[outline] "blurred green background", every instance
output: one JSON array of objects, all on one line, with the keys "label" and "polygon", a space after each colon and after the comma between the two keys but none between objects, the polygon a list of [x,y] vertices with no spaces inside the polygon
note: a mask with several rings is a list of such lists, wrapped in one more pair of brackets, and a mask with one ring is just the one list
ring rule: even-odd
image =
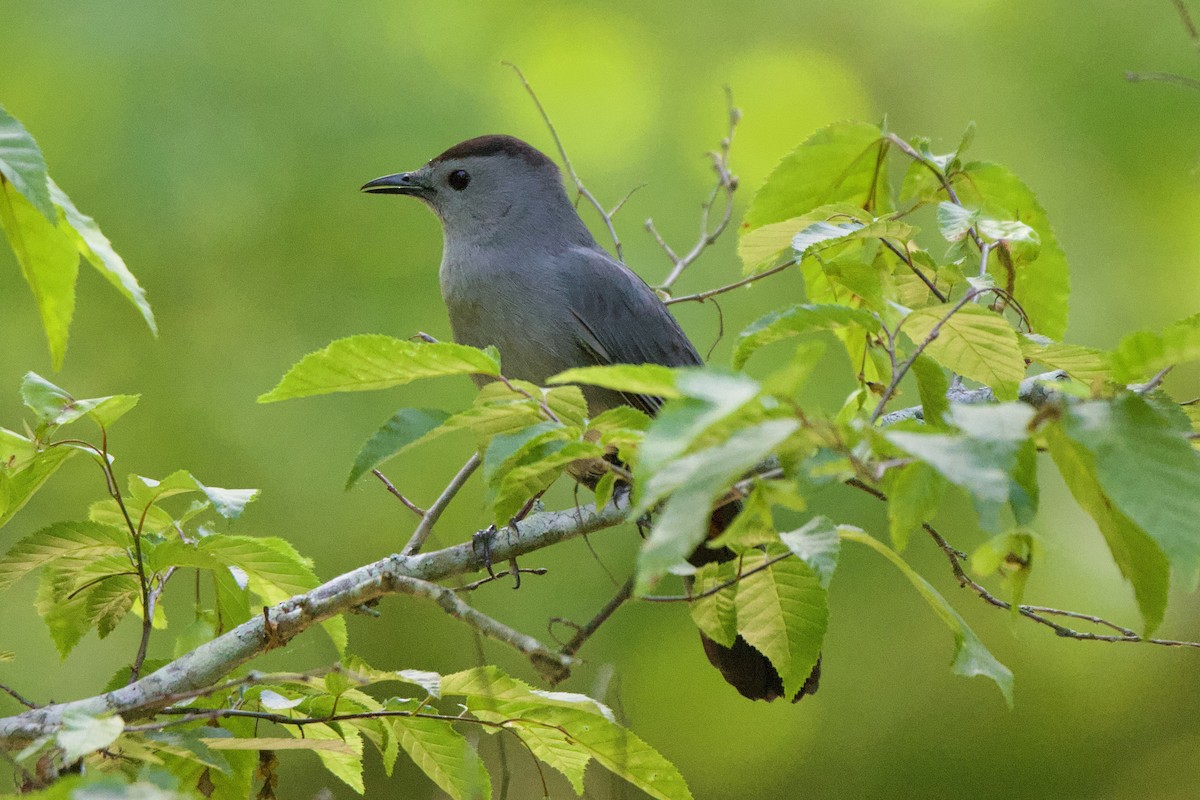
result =
[{"label": "blurred green background", "polygon": [[[1133,328],[1156,327],[1200,309],[1199,95],[1177,86],[1126,83],[1125,69],[1200,73],[1200,62],[1168,0],[839,2],[576,3],[529,0],[383,2],[35,3],[0,0],[0,101],[37,137],[56,180],[99,223],[146,287],[162,328],[155,341],[132,309],[86,268],[65,369],[53,374],[32,299],[9,251],[0,247],[0,425],[20,428],[19,378],[33,368],[82,396],[141,391],[142,403],[113,433],[118,471],[160,477],[183,466],[211,485],[264,489],[237,530],[288,537],[328,577],[399,548],[413,519],[374,483],[341,489],[362,440],[399,405],[466,406],[473,392],[466,380],[265,406],[253,403],[301,355],[352,332],[450,335],[435,281],[441,239],[435,218],[412,201],[359,195],[364,180],[419,164],[464,137],[506,131],[550,149],[549,135],[503,58],[519,64],[540,93],[589,187],[609,203],[643,183],[618,218],[629,263],[654,284],[669,265],[640,226],[649,215],[678,247],[694,241],[698,207],[710,184],[705,154],[724,133],[724,83],[746,114],[732,156],[743,185],[738,213],[778,158],[817,128],[838,119],[882,119],[904,135],[927,134],[949,149],[971,119],[979,126],[971,155],[1008,164],[1040,194],[1074,267],[1071,342],[1106,347]],[[950,675],[951,637],[890,565],[849,546],[835,582],[821,693],[797,706],[747,703],[708,668],[683,606],[629,605],[583,651],[589,662],[566,687],[586,692],[602,681],[633,729],[680,767],[698,797],[1193,798],[1200,792],[1200,653],[1162,648],[1063,641],[958,592],[931,543],[916,539],[907,556],[951,599],[1017,679],[1013,712],[990,683]],[[1030,580],[1030,601],[1090,611],[1135,624],[1136,608],[1095,530],[1056,479],[1045,481],[1040,527],[1049,557]],[[62,664],[32,607],[33,580],[4,595],[0,649],[17,651],[0,678],[40,702],[96,692],[137,647],[132,622],[101,643],[92,635]],[[515,591],[495,583],[472,596],[482,608],[542,638],[552,615],[584,621],[613,593],[613,583],[580,540],[525,560],[552,571]],[[470,633],[417,600],[390,599],[380,620],[350,619],[352,648],[379,667],[453,670],[477,663]],[[0,548],[54,519],[80,517],[103,490],[97,470],[78,458],[0,534]],[[470,451],[463,437],[410,453],[386,470],[407,494],[426,505]],[[800,292],[787,277],[728,297],[715,363],[727,361],[733,331]],[[327,784],[338,798],[352,795],[306,754],[285,754],[281,796],[307,798]],[[880,507],[864,495],[836,489],[815,500],[816,509],[880,534],[886,529]],[[368,797],[438,797],[436,789],[403,758],[390,782],[368,756]],[[733,280],[739,272],[729,236],[684,277],[679,290],[700,290]],[[485,519],[477,481],[439,525],[436,545],[461,541]],[[622,579],[639,540],[629,527],[592,537],[603,564]],[[321,633],[308,634],[260,665],[315,666],[334,658]],[[849,388],[846,364],[832,356],[810,392],[813,406],[835,409]],[[1162,635],[1200,640],[1197,598],[1176,592]],[[716,337],[712,306],[675,307],[702,351]],[[981,540],[965,503],[939,520],[943,531],[967,549]],[[528,756],[510,743],[515,798],[541,792]],[[589,797],[636,796],[593,768]],[[528,668],[489,644],[486,656],[530,680]],[[1167,383],[1177,396],[1200,394],[1194,371]],[[186,621],[187,599],[179,586],[167,612]],[[557,486],[549,505],[570,504],[570,487]],[[158,636],[150,655],[169,655],[169,636]]]}]

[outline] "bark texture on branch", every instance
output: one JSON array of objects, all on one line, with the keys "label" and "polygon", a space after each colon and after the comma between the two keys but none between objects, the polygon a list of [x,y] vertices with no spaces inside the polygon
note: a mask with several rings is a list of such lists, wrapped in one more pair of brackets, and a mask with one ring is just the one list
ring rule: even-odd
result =
[{"label": "bark texture on branch", "polygon": [[[387,594],[414,593],[412,579],[434,582],[455,575],[484,570],[484,552],[469,542],[424,554],[408,556],[396,554],[347,572],[304,594],[288,599],[132,684],[109,693],[75,701],[49,705],[0,720],[0,743],[7,747],[55,732],[67,711],[92,715],[116,713],[132,718],[169,704],[176,695],[211,686],[238,666],[267,651],[280,646],[317,623]],[[627,495],[619,493],[610,504],[599,510],[589,505],[562,511],[538,513],[493,535],[490,547],[491,560],[499,562],[624,522],[629,511]]]}]

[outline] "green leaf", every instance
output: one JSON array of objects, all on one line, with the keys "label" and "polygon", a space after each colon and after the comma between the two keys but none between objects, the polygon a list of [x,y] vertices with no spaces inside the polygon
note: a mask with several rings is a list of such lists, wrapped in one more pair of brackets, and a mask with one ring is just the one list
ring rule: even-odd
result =
[{"label": "green leaf", "polygon": [[[288,541],[274,537],[255,537],[220,534],[211,534],[194,543],[173,540],[154,548],[147,559],[157,572],[171,566],[200,568],[217,572],[226,567],[235,568],[245,573],[249,588],[268,605],[274,605],[314,588],[320,583],[309,560],[300,555]],[[345,652],[347,641],[345,619],[339,616],[321,622],[339,652]]]},{"label": "green leaf", "polygon": [[[695,572],[691,593],[694,598],[689,604],[690,615],[699,629],[709,638],[725,647],[732,647],[737,637],[737,610],[735,599],[737,592],[737,561],[707,562]],[[731,584],[719,590],[713,591],[716,587]],[[714,593],[701,597],[710,591]]]},{"label": "green leaf", "polygon": [[633,515],[644,513],[665,494],[674,492],[654,521],[653,530],[639,553],[635,594],[643,595],[659,577],[690,554],[704,540],[712,505],[731,483],[755,465],[798,429],[799,423],[793,419],[777,419],[742,428],[730,439],[720,444],[680,458],[659,473],[652,475]]},{"label": "green leaf", "polygon": [[445,721],[412,717],[394,717],[394,733],[400,745],[414,762],[434,783],[454,800],[488,800],[492,795],[491,782],[484,764],[470,742]]},{"label": "green leaf", "polygon": [[436,410],[405,408],[398,411],[377,431],[367,441],[359,451],[346,483],[346,489],[351,488],[356,481],[369,471],[390,459],[443,423],[450,416],[447,412]]},{"label": "green leaf", "polygon": [[828,622],[827,596],[819,578],[802,560],[793,558],[776,562],[764,570],[748,573],[766,562],[769,553],[774,554],[778,550],[768,549],[767,553],[753,550],[742,557],[743,578],[738,585],[736,596],[738,633],[767,657],[783,679],[784,695],[791,697],[803,686],[816,663]]},{"label": "green leaf", "polygon": [[949,242],[958,242],[967,236],[971,228],[978,224],[980,215],[978,210],[967,209],[960,205],[950,202],[943,201],[938,204],[936,218],[940,233]]},{"label": "green leaf", "polygon": [[237,519],[244,512],[246,505],[258,498],[260,491],[256,489],[229,489],[205,486],[186,470],[178,470],[160,481],[143,476],[131,475],[129,481],[129,487],[132,498],[144,507],[176,495],[197,492],[204,494],[207,499],[217,513],[228,520]]},{"label": "green leaf", "polygon": [[76,448],[60,446],[39,450],[37,444],[27,438],[0,427],[0,526],[6,524],[48,480],[68,458],[78,452]]},{"label": "green leaf", "polygon": [[59,571],[49,568],[40,573],[34,604],[36,610],[44,622],[61,658],[65,659],[90,629],[91,625],[86,613],[87,596],[81,594],[70,596],[76,582]]},{"label": "green leaf", "polygon": [[955,304],[948,303],[914,311],[905,318],[902,330],[917,344],[928,339],[937,330],[937,334],[923,351],[946,368],[992,388],[998,399],[1016,400],[1019,384],[1025,373],[1025,367],[1015,331],[1004,318],[978,305],[968,303],[947,319]]},{"label": "green leaf", "polygon": [[643,431],[649,427],[651,419],[647,414],[630,406],[621,405],[607,410],[588,421],[586,430],[602,434],[606,434],[614,431],[626,431],[630,430]]},{"label": "green leaf", "polygon": [[0,590],[6,589],[30,571],[61,560],[83,563],[111,554],[123,554],[129,545],[129,534],[121,528],[89,522],[73,521],[55,523],[28,536],[16,543],[0,560]]},{"label": "green leaf", "polygon": [[890,210],[886,164],[882,157],[888,146],[878,126],[856,122],[840,122],[819,130],[783,159],[754,197],[743,221],[743,234],[765,225],[783,221],[806,214],[819,206],[840,202],[851,204],[876,214]]},{"label": "green leaf", "polygon": [[894,470],[889,470],[886,484],[888,497],[888,530],[892,538],[892,545],[902,553],[908,545],[908,538],[914,529],[931,520],[937,512],[937,507],[946,491],[946,480],[925,462],[916,462]]},{"label": "green leaf", "polygon": [[[362,771],[363,744],[361,735],[355,727],[343,725],[341,733],[328,724],[316,723],[301,727],[286,725],[280,726],[297,738],[291,741],[299,744],[304,749],[314,750],[326,769],[360,795],[365,793]],[[255,749],[282,749],[275,746],[254,748]],[[211,748],[213,742],[207,741]]]},{"label": "green leaf", "polygon": [[1128,383],[1149,378],[1161,370],[1171,365],[1200,360],[1200,313],[1171,324],[1160,334],[1147,331],[1134,332],[1123,337],[1113,356],[1113,366],[1114,378],[1119,382]]},{"label": "green leaf", "polygon": [[1112,376],[1111,355],[1100,350],[1076,345],[1063,344],[1029,334],[1021,336],[1020,344],[1023,356],[1028,360],[1040,363],[1052,368],[1064,370],[1072,377],[1086,384],[1090,384],[1098,380],[1109,380]]},{"label": "green leaf", "polygon": [[41,214],[52,223],[56,221],[57,215],[50,197],[48,172],[44,158],[34,139],[18,120],[9,114],[0,105],[0,174]]},{"label": "green leaf", "polygon": [[93,219],[79,211],[67,195],[50,178],[49,185],[51,200],[63,212],[58,227],[66,228],[80,254],[139,311],[152,333],[157,334],[157,325],[144,290]]},{"label": "green leaf", "polygon": [[550,377],[547,382],[552,385],[571,383],[596,386],[617,391],[669,399],[681,397],[676,387],[676,372],[669,367],[648,363],[639,365],[623,364],[585,367],[570,369]]},{"label": "green leaf", "polygon": [[495,376],[500,374],[499,356],[493,348],[483,350],[458,344],[417,342],[397,339],[382,335],[364,334],[336,340],[325,348],[306,356],[288,371],[274,389],[258,398],[262,403],[335,392],[379,390],[408,383],[417,379],[442,376],[472,374]]},{"label": "green leaf", "polygon": [[1086,449],[1094,460],[1094,474],[1104,493],[1118,509],[1157,543],[1188,587],[1194,590],[1200,578],[1200,537],[1194,533],[1196,522],[1200,517],[1200,453],[1141,397],[1132,393],[1124,393],[1113,400],[1084,403],[1071,407],[1062,420],[1062,430],[1070,439]]},{"label": "green leaf", "polygon": [[773,522],[771,494],[766,481],[756,484],[749,497],[742,502],[742,508],[729,526],[717,538],[706,541],[706,546],[716,549],[727,547],[739,553],[749,548],[777,542],[779,537]]},{"label": "green leaf", "polygon": [[1097,477],[1095,458],[1086,448],[1074,442],[1057,426],[1050,426],[1045,433],[1050,452],[1066,484],[1078,503],[1096,522],[1122,575],[1131,583],[1144,622],[1146,635],[1150,635],[1162,621],[1168,598],[1171,565],[1159,544],[1133,521],[1119,510],[1104,492]]},{"label": "green leaf", "polygon": [[119,715],[105,716],[92,716],[73,710],[68,710],[62,713],[62,723],[55,736],[56,743],[62,750],[63,763],[68,765],[91,753],[109,746],[121,735],[125,727],[124,721]]},{"label": "green leaf", "polygon": [[949,388],[949,383],[941,366],[925,355],[921,355],[914,360],[911,370],[916,379],[918,391],[922,406],[923,418],[926,424],[933,427],[943,426],[944,418],[949,410],[949,401],[947,395]]},{"label": "green leaf", "polygon": [[76,399],[67,392],[34,372],[28,372],[22,380],[20,391],[24,404],[34,412],[42,423],[53,426],[62,426],[87,416],[92,417],[99,425],[106,427],[133,408],[140,399],[140,395],[118,395],[86,399]]},{"label": "green leaf", "polygon": [[72,238],[56,225],[57,215],[47,217],[5,179],[0,177],[0,223],[15,254],[24,279],[33,293],[48,341],[54,369],[60,369],[65,354],[69,329],[75,305],[75,285],[79,263],[79,256]]},{"label": "green leaf", "polygon": [[733,367],[740,369],[755,351],[768,344],[809,332],[855,326],[870,332],[876,332],[881,328],[878,319],[867,311],[840,305],[830,305],[798,304],[786,309],[770,313],[751,324],[740,334],[733,358]]},{"label": "green leaf", "polygon": [[803,257],[823,250],[832,246],[852,241],[862,241],[872,239],[889,239],[905,241],[911,238],[916,232],[913,226],[903,222],[884,218],[864,223],[858,220],[846,222],[819,221],[807,225],[792,238],[792,247],[798,256]]},{"label": "green leaf", "polygon": [[536,756],[565,774],[578,793],[582,793],[584,766],[593,758],[604,767],[653,797],[662,800],[689,800],[693,797],[678,769],[628,729],[583,708],[524,701],[511,701],[475,696],[467,703],[473,714],[486,721],[502,722],[520,737]]},{"label": "green leaf", "polygon": [[1034,562],[1041,560],[1041,549],[1037,539],[1026,530],[1000,534],[981,544],[970,556],[970,569],[982,578],[999,573],[1004,584],[1010,590],[1010,611],[1014,621],[1021,617],[1020,606],[1023,601],[1025,587]]},{"label": "green leaf", "polygon": [[567,466],[577,461],[602,458],[605,454],[605,448],[591,441],[547,441],[531,448],[524,448],[515,460],[511,460],[498,479],[496,495],[493,505],[493,523],[498,526],[506,525],[530,499],[548,487],[563,471]]},{"label": "green leaf", "polygon": [[894,564],[908,579],[952,632],[955,640],[955,651],[951,666],[954,673],[965,677],[984,676],[994,681],[1001,691],[1009,707],[1013,706],[1013,677],[1011,671],[994,658],[958,613],[953,609],[933,586],[907,564],[895,551],[858,529],[843,525],[838,531],[842,538],[866,545],[882,555]]},{"label": "green leaf", "polygon": [[1013,220],[1031,227],[1041,242],[1038,248],[998,246],[990,268],[1000,286],[1012,286],[1013,293],[1028,315],[1034,331],[1060,340],[1067,328],[1069,291],[1067,262],[1047,219],[1046,213],[1031,190],[1007,168],[986,162],[972,162],[952,177],[961,202],[966,205],[980,208],[984,216],[999,220]]},{"label": "green leaf", "polygon": [[745,375],[712,369],[682,370],[677,373],[678,388],[686,398],[682,402],[668,403],[660,410],[639,447],[634,470],[640,488],[646,485],[646,476],[655,473],[665,464],[686,451],[703,434],[718,423],[730,419],[757,397],[761,388],[757,382]]},{"label": "green leaf", "polygon": [[817,576],[821,589],[827,589],[837,566],[840,549],[840,541],[836,526],[826,516],[816,516],[799,529],[780,533],[779,537],[785,546],[805,564]]}]

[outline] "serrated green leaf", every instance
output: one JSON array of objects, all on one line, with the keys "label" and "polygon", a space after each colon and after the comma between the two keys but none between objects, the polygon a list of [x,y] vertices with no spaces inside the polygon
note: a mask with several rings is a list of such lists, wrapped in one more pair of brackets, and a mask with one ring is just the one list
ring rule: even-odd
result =
[{"label": "serrated green leaf", "polygon": [[571,383],[596,386],[617,391],[669,399],[682,396],[676,388],[676,374],[671,368],[657,364],[646,363],[637,365],[625,364],[584,367],[567,370],[550,377],[547,382],[553,385]]},{"label": "serrated green leaf", "polygon": [[539,704],[527,701],[512,701],[474,697],[467,703],[473,714],[486,721],[507,722],[506,726],[520,737],[535,755],[567,776],[577,792],[582,793],[584,769],[588,760],[593,759],[612,772],[658,800],[689,800],[692,796],[681,774],[673,765],[633,733],[603,717],[578,708]]},{"label": "serrated green leaf", "polygon": [[911,532],[933,518],[937,511],[945,490],[945,479],[927,463],[917,462],[888,471],[885,485],[888,498],[888,515],[890,536],[896,551],[903,551],[907,546]]},{"label": "serrated green leaf", "polygon": [[1073,441],[1087,450],[1094,459],[1094,474],[1104,493],[1118,509],[1157,543],[1188,587],[1194,590],[1200,577],[1200,538],[1193,533],[1196,520],[1200,518],[1200,454],[1137,394],[1125,393],[1112,400],[1083,403],[1071,407],[1062,420],[1062,431]]},{"label": "serrated green leaf", "polygon": [[[737,573],[737,561],[709,562],[699,568],[693,578],[692,594],[695,598],[689,604],[689,611],[694,622],[702,633],[724,647],[732,647],[737,637],[737,611],[735,599],[737,588],[735,580]],[[719,590],[713,591],[717,586],[725,586]]]},{"label": "serrated green leaf", "polygon": [[[311,723],[302,727],[289,725],[279,726],[297,738],[292,739],[258,740],[263,746],[242,749],[269,750],[276,749],[305,749],[314,751],[327,770],[360,795],[365,793],[362,771],[363,743],[360,732],[354,726],[344,726],[340,733],[331,726],[323,723]],[[218,743],[242,742],[256,740],[228,739],[218,739]],[[214,740],[204,740],[211,747],[229,749],[222,744],[214,744]]]},{"label": "serrated green leaf", "polygon": [[111,526],[90,522],[73,521],[55,523],[32,534],[17,542],[0,560],[0,590],[6,589],[30,571],[63,559],[82,563],[111,554],[123,554],[129,545],[129,537],[127,531]]},{"label": "serrated green leaf", "polygon": [[1040,363],[1052,368],[1064,370],[1072,377],[1087,384],[1100,380],[1108,380],[1112,374],[1112,357],[1107,353],[1097,349],[1074,345],[1058,343],[1048,339],[1026,334],[1019,339],[1023,356],[1028,360]]},{"label": "serrated green leaf", "polygon": [[52,179],[48,179],[51,200],[62,212],[59,224],[60,228],[64,227],[69,231],[80,254],[123,296],[138,310],[153,334],[157,335],[157,325],[144,290],[92,218],[82,213]]},{"label": "serrated green leaf", "polygon": [[869,546],[889,560],[901,571],[953,633],[955,641],[955,651],[951,666],[954,673],[965,677],[984,676],[996,683],[1011,709],[1013,702],[1013,677],[1011,671],[994,658],[958,613],[953,609],[933,586],[907,564],[895,551],[858,529],[844,526],[838,530],[842,538]]},{"label": "serrated green leaf", "polygon": [[799,529],[780,533],[779,538],[787,548],[805,564],[816,576],[822,589],[827,589],[837,566],[840,549],[840,541],[836,527],[828,517],[818,516],[811,519]]},{"label": "serrated green leaf", "polygon": [[826,593],[817,575],[801,559],[789,558],[773,564],[765,570],[749,573],[766,562],[769,554],[753,550],[742,557],[743,579],[739,582],[736,597],[738,633],[767,657],[783,679],[784,696],[791,697],[802,687],[815,666],[828,623],[828,611]]},{"label": "serrated green leaf", "polygon": [[590,459],[598,459],[604,456],[605,448],[591,441],[546,441],[534,447],[523,448],[499,475],[493,505],[493,523],[499,526],[507,524],[528,500],[544,490],[573,462]]},{"label": "serrated green leaf", "polygon": [[54,368],[61,368],[67,345],[68,333],[74,310],[76,277],[78,273],[79,255],[70,236],[57,226],[57,211],[48,217],[20,192],[5,177],[0,177],[0,226],[4,231],[17,259],[23,277],[33,293],[47,338]]},{"label": "serrated green leaf", "polygon": [[840,202],[854,205],[876,214],[890,210],[886,164],[881,156],[887,147],[878,126],[857,122],[840,122],[819,130],[785,157],[773,171],[754,197],[744,219],[743,233],[770,224],[806,214],[820,206]]},{"label": "serrated green leaf", "polygon": [[32,136],[19,121],[9,114],[0,105],[0,174],[48,221],[55,222],[57,217],[50,195],[47,167],[43,156]]},{"label": "serrated green leaf", "polygon": [[1095,459],[1086,448],[1074,442],[1058,426],[1050,426],[1045,433],[1050,452],[1066,484],[1080,506],[1093,518],[1104,537],[1115,562],[1122,574],[1132,585],[1147,635],[1151,634],[1162,621],[1168,598],[1171,565],[1159,544],[1133,521],[1121,512],[1106,495],[1097,478]]},{"label": "serrated green leaf", "polygon": [[45,624],[61,658],[65,659],[91,627],[86,614],[86,595],[70,596],[75,582],[54,569],[44,569],[40,575],[34,603],[35,608]]},{"label": "serrated green leaf", "polygon": [[470,742],[445,721],[412,717],[397,717],[393,719],[395,735],[400,745],[413,761],[434,783],[454,800],[488,800],[492,795],[491,782],[484,764]]},{"label": "serrated green leaf", "polygon": [[24,404],[34,412],[42,424],[54,426],[66,425],[88,415],[102,427],[106,427],[135,406],[139,399],[140,395],[119,395],[85,399],[76,399],[64,390],[33,372],[29,372],[23,378],[20,391]]},{"label": "serrated green leaf", "polygon": [[921,355],[914,360],[911,370],[916,379],[924,420],[926,424],[932,427],[941,427],[944,423],[944,418],[949,409],[949,401],[947,395],[949,383],[941,366],[925,355]]},{"label": "serrated green leaf", "polygon": [[705,542],[711,548],[729,548],[739,553],[747,549],[778,541],[779,537],[773,522],[772,506],[768,484],[759,482],[746,499],[742,501],[742,507],[733,520],[717,538]]},{"label": "serrated green leaf", "polygon": [[987,162],[971,162],[952,177],[960,201],[965,205],[980,208],[985,216],[998,220],[1013,220],[1031,227],[1041,242],[1038,248],[1019,247],[1012,249],[1009,259],[1015,273],[1010,277],[1001,252],[989,260],[991,272],[1000,286],[1012,285],[1014,295],[1028,315],[1034,331],[1060,340],[1067,328],[1069,291],[1068,269],[1065,256],[1050,226],[1046,213],[1031,190],[1007,168]]},{"label": "serrated green leaf", "polygon": [[1019,384],[1025,373],[1025,367],[1015,331],[1004,318],[978,305],[968,303],[947,319],[955,304],[948,303],[914,311],[905,318],[902,329],[916,345],[928,339],[937,328],[938,332],[923,352],[950,370],[991,387],[998,399],[1015,401]]},{"label": "serrated green leaf", "polygon": [[389,336],[365,334],[336,340],[323,349],[307,355],[287,372],[276,387],[258,398],[261,403],[337,392],[378,390],[405,384],[418,379],[442,376],[475,374],[493,376],[500,375],[499,357],[494,348],[483,350],[459,344],[418,342],[397,339]]},{"label": "serrated green leaf", "polygon": [[938,204],[936,217],[940,233],[949,242],[957,242],[962,240],[979,221],[980,215],[978,210],[969,209],[955,203],[943,201]]},{"label": "serrated green leaf", "polygon": [[643,595],[659,577],[690,554],[704,540],[712,505],[732,482],[754,466],[797,430],[799,423],[793,419],[777,419],[741,428],[734,437],[720,444],[680,458],[648,480],[634,516],[647,511],[666,493],[674,492],[654,521],[653,530],[639,552],[635,594]]},{"label": "serrated green leaf", "polygon": [[72,764],[84,756],[109,746],[121,735],[125,727],[125,722],[119,715],[105,716],[93,716],[73,710],[63,711],[61,726],[55,735],[55,741],[62,750],[63,764]]},{"label": "serrated green leaf", "polygon": [[648,415],[641,411],[632,407],[622,405],[606,410],[588,421],[587,430],[602,434],[614,431],[631,430],[643,431],[650,425],[651,419]]},{"label": "serrated green leaf", "polygon": [[[687,451],[701,435],[714,426],[732,418],[758,396],[761,389],[758,383],[746,375],[708,369],[704,370],[680,370],[677,380],[680,391],[687,396],[683,401],[668,403],[658,413],[639,446],[634,468],[634,473],[640,489],[646,488],[646,476],[659,472],[663,465]],[[671,490],[666,488],[658,497]]]},{"label": "serrated green leaf", "polygon": [[39,450],[37,445],[25,437],[0,427],[0,527],[7,523],[29,500],[61,466],[65,461],[77,452],[75,448],[60,446]]},{"label": "serrated green leaf", "polygon": [[[255,537],[220,534],[211,534],[194,543],[173,539],[153,549],[146,558],[157,572],[171,566],[201,568],[219,573],[224,568],[234,568],[244,573],[250,590],[260,597],[265,604],[274,605],[316,587],[320,583],[312,568],[311,561],[301,556],[288,541],[274,537]],[[339,616],[321,622],[339,652],[344,652],[347,644],[345,620]],[[226,586],[225,594],[237,597],[233,587]]]},{"label": "serrated green leaf", "polygon": [[869,312],[847,306],[827,304],[798,304],[786,309],[770,313],[754,322],[741,332],[732,360],[734,368],[740,369],[754,352],[768,344],[805,333],[854,326],[870,332],[877,332],[880,327],[879,320]]}]

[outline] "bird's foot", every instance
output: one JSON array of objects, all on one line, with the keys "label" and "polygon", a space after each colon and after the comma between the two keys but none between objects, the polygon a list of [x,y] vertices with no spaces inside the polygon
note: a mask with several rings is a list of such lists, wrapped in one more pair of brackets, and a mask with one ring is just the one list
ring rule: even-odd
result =
[{"label": "bird's foot", "polygon": [[492,579],[497,578],[492,563],[492,547],[498,532],[493,524],[487,528],[472,535],[472,550],[482,558],[484,568]]}]

